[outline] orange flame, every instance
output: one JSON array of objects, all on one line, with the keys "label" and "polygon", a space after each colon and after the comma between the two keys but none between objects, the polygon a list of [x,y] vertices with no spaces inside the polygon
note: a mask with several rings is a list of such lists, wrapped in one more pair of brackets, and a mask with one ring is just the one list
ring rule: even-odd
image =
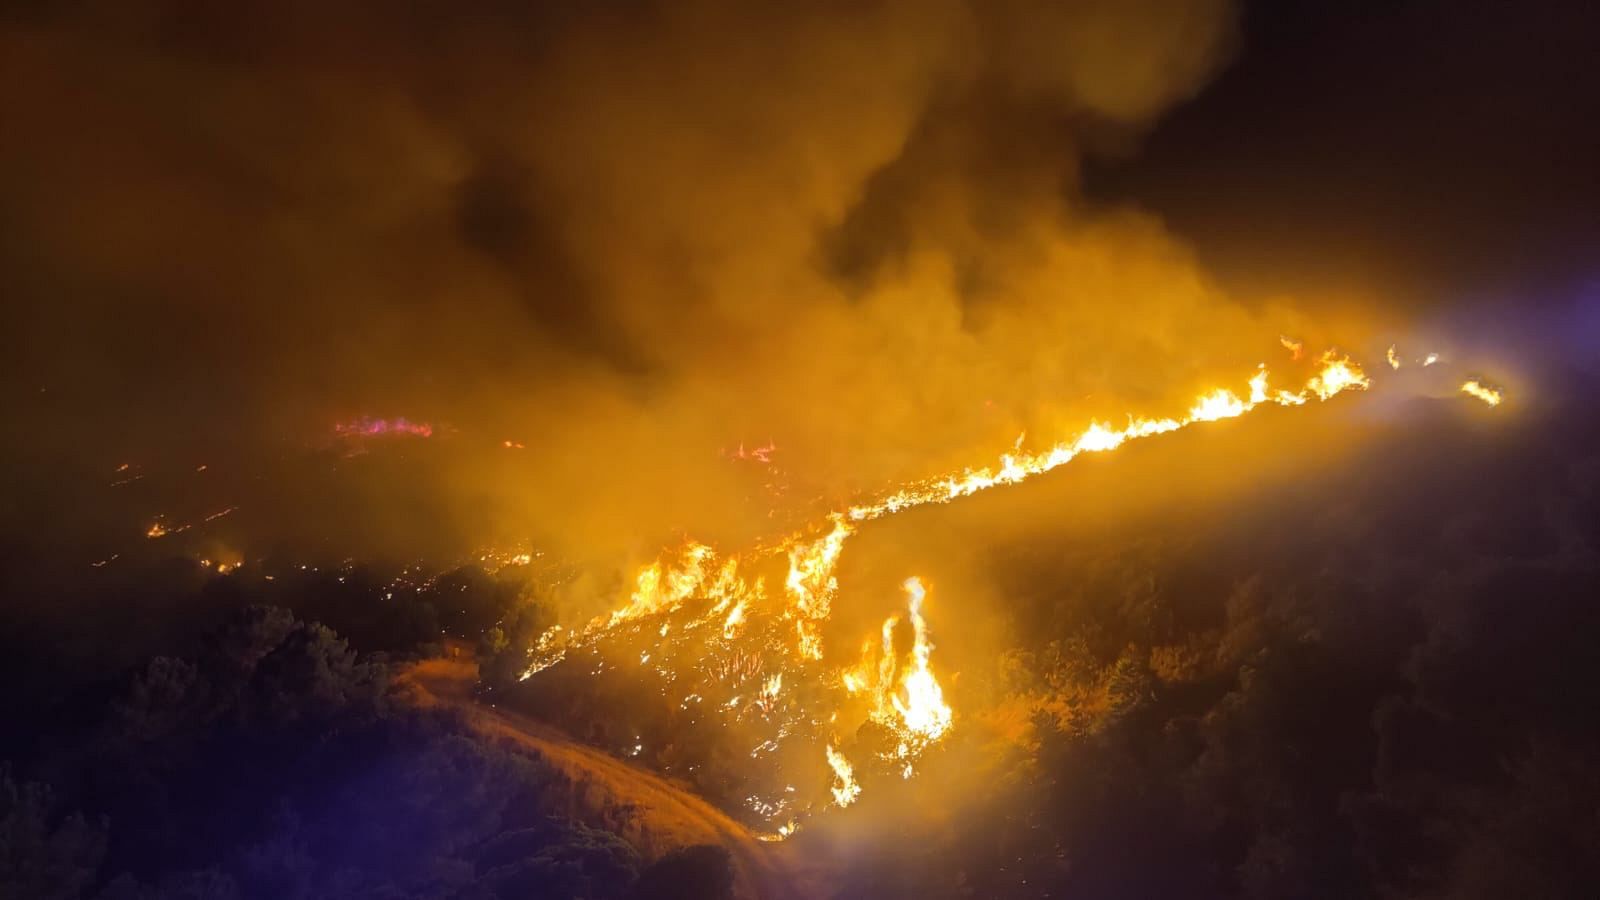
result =
[{"label": "orange flame", "polygon": [[[1131,440],[1167,433],[1197,423],[1238,417],[1262,405],[1295,406],[1370,387],[1370,380],[1355,361],[1331,351],[1320,356],[1318,369],[1298,391],[1271,388],[1265,364],[1248,379],[1245,397],[1221,387],[1202,394],[1181,418],[1129,417],[1123,427],[1095,421],[1079,434],[1038,452],[1022,450],[1022,439],[994,465],[913,483],[830,514],[818,526],[742,555],[721,557],[711,546],[692,541],[638,571],[627,605],[577,631],[549,630],[535,643],[524,678],[560,661],[574,648],[591,645],[619,632],[650,616],[683,614],[679,627],[660,629],[661,646],[641,653],[640,665],[655,662],[670,683],[681,674],[670,667],[672,647],[714,648],[720,664],[703,667],[709,679],[762,677],[755,689],[718,705],[731,722],[751,710],[785,723],[756,752],[769,752],[795,728],[824,728],[839,715],[785,713],[798,705],[779,702],[786,685],[799,692],[818,677],[867,707],[867,716],[894,735],[898,743],[884,758],[909,778],[920,755],[952,729],[956,717],[931,666],[932,646],[925,614],[926,588],[917,577],[904,582],[913,646],[907,655],[896,654],[894,636],[902,618],[889,615],[875,636],[864,639],[856,665],[818,666],[827,656],[821,633],[839,589],[836,570],[848,539],[866,522],[918,506],[942,503],[1048,472],[1084,453],[1110,452]],[[838,806],[853,804],[863,790],[836,739],[826,742],[826,757],[835,779],[830,791]],[[779,606],[769,604],[762,579],[744,574],[774,556],[788,563]],[[1298,357],[1302,345],[1285,338],[1282,343]],[[700,702],[703,694],[686,692],[682,703]],[[755,661],[729,671],[730,660]],[[1491,403],[1482,393],[1462,389]],[[774,632],[773,622],[789,623]]]},{"label": "orange flame", "polygon": [[1470,379],[1461,385],[1460,391],[1482,401],[1491,407],[1500,405],[1503,398],[1502,393],[1499,389],[1488,386],[1476,379]]}]

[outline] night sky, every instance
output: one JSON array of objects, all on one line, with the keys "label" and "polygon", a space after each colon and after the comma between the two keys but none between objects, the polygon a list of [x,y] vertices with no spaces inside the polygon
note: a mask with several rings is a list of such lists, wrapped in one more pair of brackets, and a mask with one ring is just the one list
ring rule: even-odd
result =
[{"label": "night sky", "polygon": [[1163,119],[1125,158],[1107,162],[1089,180],[1090,190],[1110,202],[1132,199],[1159,211],[1230,288],[1253,298],[1318,288],[1379,296],[1387,303],[1435,308],[1488,300],[1514,307],[1563,304],[1596,277],[1589,251],[1597,237],[1597,183],[1591,162],[1600,148],[1600,86],[1591,69],[1600,39],[1600,16],[1590,4],[1576,3],[1252,3],[1244,9],[1240,52],[1198,96]]}]

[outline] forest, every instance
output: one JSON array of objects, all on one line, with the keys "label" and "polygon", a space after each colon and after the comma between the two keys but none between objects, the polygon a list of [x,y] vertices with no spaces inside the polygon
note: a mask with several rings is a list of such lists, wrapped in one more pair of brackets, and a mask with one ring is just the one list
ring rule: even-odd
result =
[{"label": "forest", "polygon": [[[780,849],[808,863],[807,885],[829,896],[1578,897],[1600,881],[1600,777],[1592,649],[1600,640],[1595,594],[1600,432],[1569,404],[1551,400],[1512,427],[1491,427],[1446,402],[1417,400],[1418,407],[1352,456],[1269,496],[1232,499],[1229,517],[1206,505],[1068,536],[1036,523],[987,547],[988,575],[1009,598],[1009,650],[963,674],[963,694],[986,702],[927,763],[921,780],[983,778],[933,817],[890,778],[857,808],[823,815]],[[562,707],[516,681],[521,650],[550,620],[529,577],[465,567],[387,601],[379,567],[331,567],[296,581],[228,579],[171,561],[110,585],[79,585],[54,608],[21,552],[11,553],[6,611],[4,776],[0,784],[0,897],[71,898],[389,897],[470,898],[732,896],[735,868],[725,847],[635,847],[615,812],[582,807],[583,786],[536,753],[483,733],[455,710],[408,703],[401,673],[418,660],[458,653],[480,663],[479,700],[534,714],[614,753],[631,720],[652,716],[646,698],[576,684]],[[717,741],[687,732],[667,742],[716,768]],[[1050,485],[1001,501],[999,516],[1057,502]],[[1258,442],[1267,432],[1243,428],[1194,441]],[[687,784],[715,801],[740,785]],[[100,622],[77,615],[88,607],[108,610]]]}]

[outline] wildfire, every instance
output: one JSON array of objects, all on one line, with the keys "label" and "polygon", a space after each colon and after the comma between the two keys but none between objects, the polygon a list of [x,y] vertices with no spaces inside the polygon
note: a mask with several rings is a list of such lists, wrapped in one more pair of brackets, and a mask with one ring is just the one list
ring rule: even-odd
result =
[{"label": "wildfire", "polygon": [[929,665],[932,646],[928,639],[928,628],[922,613],[922,606],[926,593],[920,579],[913,577],[903,583],[909,598],[909,617],[914,629],[914,639],[911,668],[902,681],[904,700],[897,696],[894,700],[895,707],[907,729],[930,740],[937,740],[949,729],[952,719],[952,709],[944,702],[942,690]]},{"label": "wildfire", "polygon": [[666,569],[659,560],[640,571],[628,606],[611,614],[611,624],[665,611],[670,612],[695,595],[705,577],[707,564],[714,556],[714,551],[708,545],[692,543],[685,550],[681,564],[671,569]]},{"label": "wildfire", "polygon": [[1200,399],[1190,411],[1188,417],[1190,421],[1213,421],[1242,415],[1247,409],[1246,404],[1232,392],[1225,389],[1219,389]]},{"label": "wildfire", "polygon": [[788,552],[790,568],[785,587],[792,599],[791,614],[795,618],[800,651],[803,656],[815,660],[823,658],[820,637],[816,631],[816,622],[827,618],[830,614],[832,597],[838,591],[834,570],[845,541],[855,530],[844,517],[835,514],[831,518],[833,526],[827,535],[814,542],[792,545]]},{"label": "wildfire", "polygon": [[403,417],[391,419],[368,417],[362,417],[351,421],[335,423],[334,432],[341,437],[353,438],[401,435],[426,438],[433,435],[434,429],[431,424],[423,422],[415,422]]},{"label": "wildfire", "polygon": [[1355,389],[1366,390],[1370,385],[1370,381],[1364,374],[1361,369],[1347,358],[1337,357],[1332,350],[1322,356],[1323,368],[1307,382],[1307,388],[1322,400],[1326,400],[1347,389]]},{"label": "wildfire", "polygon": [[1491,407],[1500,405],[1503,398],[1502,393],[1499,389],[1485,385],[1477,379],[1470,379],[1461,385],[1460,391],[1482,401]]},{"label": "wildfire", "polygon": [[[796,734],[822,745],[833,776],[832,797],[838,807],[853,804],[863,792],[837,729],[847,728],[851,708],[889,733],[891,749],[878,751],[882,763],[909,777],[919,756],[950,733],[956,716],[934,671],[924,583],[915,576],[905,581],[906,606],[863,640],[855,662],[839,662],[824,644],[822,631],[839,591],[837,567],[848,541],[864,523],[921,505],[940,504],[1048,472],[1084,453],[1110,452],[1131,440],[1167,433],[1198,423],[1238,417],[1263,405],[1296,406],[1371,387],[1369,378],[1355,361],[1330,350],[1318,358],[1316,370],[1298,390],[1271,387],[1267,366],[1259,366],[1240,393],[1222,386],[1200,394],[1181,418],[1128,417],[1124,426],[1094,420],[1080,433],[1040,451],[1025,450],[1022,437],[995,464],[910,484],[828,514],[818,525],[743,554],[725,554],[693,540],[638,571],[626,605],[578,630],[546,632],[531,651],[524,679],[611,635],[627,634],[647,648],[639,663],[653,665],[675,693],[669,700],[686,709],[709,696],[732,697],[707,708],[731,722],[765,721],[768,736],[751,754],[769,754]],[[758,569],[787,566],[781,589],[769,596]],[[804,708],[819,696],[811,684],[837,691],[835,708]],[[1500,395],[1474,381],[1462,389],[1492,404]],[[905,624],[911,629],[911,650],[897,653],[895,637]],[[670,615],[672,628],[656,625],[642,620]],[[1302,345],[1285,338],[1282,343],[1299,357]]]},{"label": "wildfire", "polygon": [[831,743],[826,748],[826,759],[835,776],[835,784],[830,788],[837,806],[846,807],[852,804],[861,794],[861,788],[855,780],[852,767],[849,762]]},{"label": "wildfire", "polygon": [[748,449],[742,441],[734,451],[723,450],[723,454],[730,459],[745,461],[754,461],[764,465],[772,463],[772,456],[778,449],[776,444],[769,439],[765,444]]},{"label": "wildfire", "polygon": [[1268,374],[1264,364],[1249,381],[1249,399],[1242,399],[1230,390],[1219,388],[1200,396],[1183,419],[1157,419],[1130,417],[1127,426],[1120,429],[1095,421],[1082,435],[1038,453],[1018,453],[1001,456],[999,467],[967,470],[961,474],[904,488],[874,502],[852,506],[847,513],[852,522],[878,518],[913,506],[948,501],[1002,484],[1012,484],[1063,465],[1083,452],[1103,452],[1115,448],[1129,440],[1175,431],[1190,424],[1237,417],[1267,402],[1285,406],[1301,405],[1312,395],[1324,401],[1346,390],[1366,390],[1371,383],[1358,364],[1330,350],[1321,357],[1321,367],[1300,392],[1268,391]]}]

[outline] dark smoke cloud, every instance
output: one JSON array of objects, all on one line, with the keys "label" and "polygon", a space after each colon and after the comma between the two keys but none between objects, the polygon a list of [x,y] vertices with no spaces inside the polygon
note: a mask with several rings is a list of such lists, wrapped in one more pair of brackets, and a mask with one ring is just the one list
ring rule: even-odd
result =
[{"label": "dark smoke cloud", "polygon": [[1129,212],[1089,212],[1077,197],[1085,148],[1124,144],[1198,89],[1233,47],[1233,11],[1221,0],[1054,4],[883,1],[784,8],[732,3],[402,5],[81,3],[13,11],[0,32],[2,258],[15,327],[4,348],[23,407],[13,416],[38,452],[105,457],[206,443],[293,442],[347,415],[401,415],[448,424],[462,440],[526,442],[517,458],[440,464],[435,476],[454,517],[561,542],[577,553],[648,552],[678,528],[731,541],[771,527],[767,506],[725,458],[727,448],[775,441],[797,506],[986,458],[1024,429],[1053,439],[1096,415],[1173,411],[1222,373],[1236,379],[1273,351],[1280,331],[1327,340],[1360,317],[1314,327],[1286,307],[1244,309],[1226,300],[1155,218]]}]

